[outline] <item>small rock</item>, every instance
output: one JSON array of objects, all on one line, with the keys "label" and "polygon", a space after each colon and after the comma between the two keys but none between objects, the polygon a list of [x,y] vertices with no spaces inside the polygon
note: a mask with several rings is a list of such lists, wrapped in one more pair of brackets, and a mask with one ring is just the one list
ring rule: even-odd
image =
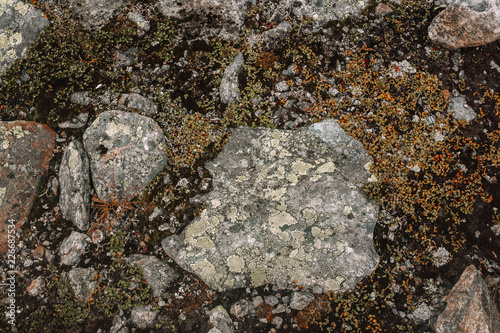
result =
[{"label": "small rock", "polygon": [[271,295],[267,296],[265,296],[264,299],[267,304],[271,306],[274,306],[278,304],[279,302],[279,301],[275,296]]},{"label": "small rock", "polygon": [[86,30],[91,31],[97,30],[107,24],[112,18],[114,16],[118,15],[125,4],[131,0],[108,0],[104,2],[100,0],[69,0],[70,8],[74,17],[79,20],[82,25]]},{"label": "small rock", "polygon": [[450,253],[443,247],[439,247],[433,254],[433,262],[434,266],[439,267],[446,265],[449,262],[450,258]]},{"label": "small rock", "polygon": [[88,119],[88,114],[86,113],[80,113],[79,115],[75,117],[70,120],[58,124],[58,127],[64,129],[68,128],[71,129],[77,129],[83,127],[87,123]]},{"label": "small rock", "polygon": [[27,291],[29,295],[34,297],[39,296],[44,292],[45,288],[45,281],[42,276],[40,276],[32,281],[30,285],[27,287]]},{"label": "small rock", "polygon": [[95,286],[96,282],[97,281],[93,281],[96,272],[94,268],[73,268],[68,272],[68,277],[76,298],[83,300],[87,300],[90,298]]},{"label": "small rock", "polygon": [[384,16],[393,12],[393,9],[387,5],[382,3],[379,3],[376,8],[376,14],[380,16]]},{"label": "small rock", "polygon": [[248,315],[252,312],[255,312],[255,308],[251,302],[245,299],[242,299],[236,303],[231,306],[231,308],[230,312],[239,319],[242,319]]},{"label": "small rock", "polygon": [[449,106],[449,110],[453,115],[455,119],[460,120],[466,120],[464,121],[469,122],[478,116],[476,114],[471,107],[467,105],[465,100],[465,96],[459,94],[455,92],[454,96],[450,100]]},{"label": "small rock", "polygon": [[292,295],[291,301],[290,303],[290,307],[295,310],[302,310],[308,306],[314,299],[314,295],[310,293],[304,292],[294,292]]},{"label": "small rock", "polygon": [[443,312],[438,318],[435,327],[436,333],[453,333],[457,332],[466,333],[474,333],[478,332],[485,333],[496,333],[500,332],[500,314],[490,296],[487,286],[481,277],[481,274],[472,264],[465,269],[457,283],[446,297],[447,306]]},{"label": "small rock", "polygon": [[167,264],[159,260],[153,256],[135,254],[125,259],[130,263],[128,264],[139,265],[143,270],[144,274],[144,278],[153,290],[153,295],[159,297],[167,288],[171,286],[178,277],[178,273],[171,267]]},{"label": "small rock", "polygon": [[276,326],[278,327],[276,328],[280,328],[283,323],[283,318],[282,318],[278,316],[277,316],[272,319],[271,324],[272,324]]},{"label": "small rock", "polygon": [[70,99],[70,100],[72,103],[84,106],[88,106],[92,101],[92,99],[89,95],[89,91],[79,91],[71,94]]},{"label": "small rock", "polygon": [[75,140],[70,143],[64,152],[60,167],[59,176],[61,188],[61,192],[59,200],[59,205],[64,217],[72,222],[76,227],[82,231],[88,230],[90,222],[90,194],[91,188],[89,159],[80,142]]},{"label": "small rock", "polygon": [[144,329],[145,328],[149,328],[153,327],[156,317],[158,313],[154,310],[150,304],[146,306],[136,306],[132,309],[131,314],[131,319],[134,324],[140,328]]},{"label": "small rock", "polygon": [[90,238],[84,234],[74,231],[70,235],[62,241],[59,251],[59,254],[61,258],[60,265],[66,265],[71,266],[77,264],[80,259],[80,257],[85,251],[90,241]]},{"label": "small rock", "polygon": [[428,29],[429,38],[435,42],[449,49],[454,50],[460,48],[480,46],[496,41],[500,38],[500,2],[489,0],[477,1],[479,0],[457,0],[434,18]]},{"label": "small rock", "polygon": [[139,13],[134,12],[130,12],[127,17],[128,19],[136,24],[138,28],[139,29],[143,31],[149,31],[150,29],[150,23]]},{"label": "small rock", "polygon": [[223,307],[220,305],[210,311],[209,320],[210,324],[214,327],[211,331],[214,329],[221,333],[233,333],[235,329],[234,325],[228,313]]},{"label": "small rock", "polygon": [[238,76],[242,68],[244,61],[243,54],[240,52],[234,59],[232,63],[225,69],[221,82],[220,87],[220,97],[221,103],[226,104],[240,100],[240,95],[238,83]]}]

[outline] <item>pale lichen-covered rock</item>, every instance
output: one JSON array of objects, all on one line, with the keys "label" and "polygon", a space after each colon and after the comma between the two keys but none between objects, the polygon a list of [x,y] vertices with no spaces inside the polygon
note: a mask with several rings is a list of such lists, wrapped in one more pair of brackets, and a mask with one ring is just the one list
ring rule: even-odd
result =
[{"label": "pale lichen-covered rock", "polygon": [[464,271],[458,281],[446,297],[447,306],[436,322],[435,329],[437,333],[474,333],[478,332],[485,333],[496,333],[500,332],[500,314],[497,309],[495,304],[489,295],[489,291],[478,270],[473,265],[469,265]]},{"label": "pale lichen-covered rock", "polygon": [[163,133],[159,126],[150,118],[137,114],[113,110],[104,112],[88,127],[83,136],[84,147],[90,159],[92,181],[98,197],[103,201],[120,200],[130,200],[141,190],[163,169],[167,162],[166,141]]},{"label": "pale lichen-covered rock", "polygon": [[352,287],[363,277],[373,271],[379,261],[373,246],[373,232],[378,216],[378,207],[357,188],[370,178],[369,167],[371,158],[360,144],[345,134],[334,120],[312,126],[309,130],[288,131],[263,129],[237,128],[218,157],[205,165],[213,176],[213,190],[203,198],[207,205],[200,215],[178,235],[168,237],[161,242],[165,252],[184,269],[199,276],[208,285],[220,291],[269,283],[285,288],[295,283],[315,292],[342,291]]},{"label": "pale lichen-covered rock", "polygon": [[18,58],[24,57],[28,48],[38,37],[42,31],[48,24],[48,20],[44,17],[42,12],[30,4],[19,0],[0,0],[0,75]]},{"label": "pale lichen-covered rock", "polygon": [[445,47],[453,50],[460,48],[480,46],[496,41],[500,38],[500,2],[496,0],[456,0],[434,18],[428,30],[429,38],[435,42]]},{"label": "pale lichen-covered rock", "polygon": [[90,168],[89,159],[80,142],[75,140],[70,143],[64,152],[60,167],[59,176],[61,192],[60,193],[59,204],[64,217],[72,222],[76,227],[82,231],[88,231],[90,219],[90,193],[91,189],[90,180]]}]

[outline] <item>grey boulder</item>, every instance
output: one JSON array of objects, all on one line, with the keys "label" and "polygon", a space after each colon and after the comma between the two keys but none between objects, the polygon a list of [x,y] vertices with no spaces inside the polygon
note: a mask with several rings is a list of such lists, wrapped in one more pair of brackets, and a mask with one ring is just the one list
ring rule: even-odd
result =
[{"label": "grey boulder", "polygon": [[91,173],[93,184],[98,197],[104,201],[118,200],[123,201],[131,200],[140,191],[163,169],[167,162],[166,141],[161,128],[150,118],[133,113],[112,110],[104,112],[88,127],[83,136],[84,147],[90,159]]},{"label": "grey boulder", "polygon": [[363,184],[370,176],[366,167],[370,158],[365,150],[352,142],[334,120],[305,130],[289,131],[263,129],[237,128],[219,155],[206,165],[213,177],[213,191],[201,198],[207,205],[200,215],[179,234],[165,238],[162,242],[163,250],[184,269],[199,276],[209,286],[220,291],[270,283],[283,289],[295,284],[303,286],[304,290],[317,292],[342,291],[354,287],[359,280],[373,271],[379,260],[373,246],[373,233],[378,215],[378,206],[367,198],[357,186]]}]

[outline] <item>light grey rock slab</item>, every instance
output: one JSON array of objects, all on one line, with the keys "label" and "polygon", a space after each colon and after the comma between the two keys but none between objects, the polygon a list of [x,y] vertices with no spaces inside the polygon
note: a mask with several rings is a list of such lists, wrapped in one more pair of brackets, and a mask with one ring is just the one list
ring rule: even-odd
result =
[{"label": "light grey rock slab", "polygon": [[74,292],[76,298],[80,300],[88,300],[91,296],[93,291],[96,284],[94,278],[96,271],[94,268],[90,267],[91,268],[75,268],[71,269],[68,273],[68,278],[71,286]]},{"label": "light grey rock slab", "polygon": [[240,52],[234,59],[232,63],[225,69],[221,82],[220,87],[220,99],[223,104],[228,104],[232,102],[237,102],[240,98],[240,92],[238,84],[238,76],[241,71],[244,61],[243,54]]},{"label": "light grey rock slab", "polygon": [[372,160],[362,146],[342,131],[336,122],[330,121],[307,129],[292,131],[261,129],[237,128],[220,154],[205,166],[213,176],[213,190],[201,198],[207,205],[199,216],[179,234],[165,238],[162,242],[163,250],[184,269],[198,276],[211,287],[220,291],[269,283],[284,289],[294,284],[302,285],[305,291],[336,292],[351,288],[366,275],[373,271],[379,260],[373,246],[373,232],[378,216],[378,208],[358,187],[371,178],[367,166]]}]

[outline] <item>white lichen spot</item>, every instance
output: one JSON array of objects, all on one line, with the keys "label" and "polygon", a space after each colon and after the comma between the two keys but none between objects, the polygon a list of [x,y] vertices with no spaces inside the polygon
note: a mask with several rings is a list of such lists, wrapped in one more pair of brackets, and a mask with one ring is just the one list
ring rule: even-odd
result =
[{"label": "white lichen spot", "polygon": [[333,254],[335,256],[337,256],[343,253],[348,245],[348,243],[344,241],[340,241],[335,244],[336,249]]},{"label": "white lichen spot", "polygon": [[200,235],[205,232],[206,228],[206,224],[205,222],[201,220],[197,220],[192,223],[185,228],[185,243],[189,242],[192,238]]},{"label": "white lichen spot", "polygon": [[198,237],[196,244],[199,248],[207,249],[207,250],[211,249],[216,246],[215,245],[213,241],[207,236],[203,236],[199,238]]},{"label": "white lichen spot", "polygon": [[23,2],[19,1],[16,6],[15,8],[20,14],[24,16],[28,12],[29,6],[28,4]]},{"label": "white lichen spot", "polygon": [[317,172],[320,173],[325,173],[334,172],[336,168],[334,163],[332,162],[328,162],[318,167]]},{"label": "white lichen spot", "polygon": [[108,136],[113,137],[117,135],[124,136],[130,136],[131,130],[129,126],[124,124],[117,124],[113,122],[107,127],[107,128],[105,132]]},{"label": "white lichen spot", "polygon": [[8,140],[4,140],[2,143],[2,149],[8,149],[10,146],[10,144]]},{"label": "white lichen spot", "polygon": [[215,268],[213,264],[211,264],[206,258],[201,261],[195,264],[192,264],[191,267],[199,276],[204,276],[210,278],[213,282],[217,282],[217,277]]},{"label": "white lichen spot", "polygon": [[217,208],[221,205],[221,201],[219,199],[215,199],[211,201],[212,205],[213,208]]},{"label": "white lichen spot", "polygon": [[334,279],[329,279],[325,281],[325,283],[329,290],[334,292],[340,289],[342,283],[345,279],[345,278],[341,276],[338,276]]},{"label": "white lichen spot", "polygon": [[308,226],[310,226],[314,224],[317,218],[317,213],[315,209],[311,207],[307,207],[303,209],[301,213],[303,218]]},{"label": "white lichen spot", "polygon": [[237,176],[236,181],[239,182],[244,182],[249,180],[250,179],[248,175],[239,175],[241,176]]},{"label": "white lichen spot", "polygon": [[227,217],[232,223],[236,222],[238,214],[238,211],[236,207],[235,206],[231,206],[227,215]]},{"label": "white lichen spot", "polygon": [[284,231],[279,234],[279,237],[282,241],[287,242],[290,240],[290,234],[288,232]]},{"label": "white lichen spot", "polygon": [[370,171],[371,168],[373,163],[371,161],[367,163],[364,165],[364,168],[366,171]]},{"label": "white lichen spot", "polygon": [[345,206],[343,210],[343,215],[347,216],[348,215],[352,213],[352,207],[350,206]]},{"label": "white lichen spot", "polygon": [[298,249],[295,249],[290,253],[289,258],[293,259],[297,256],[298,252]]},{"label": "white lichen spot", "polygon": [[275,190],[266,189],[265,191],[264,198],[271,200],[279,200],[286,193],[287,189],[286,187],[282,187]]},{"label": "white lichen spot", "polygon": [[266,270],[260,267],[256,267],[251,273],[251,282],[253,286],[259,286],[264,284],[266,280],[267,276],[265,271]]},{"label": "white lichen spot", "polygon": [[293,225],[297,223],[296,219],[291,215],[287,212],[274,212],[269,216],[269,220],[270,230],[273,234],[279,234],[281,230],[280,228],[287,225]]},{"label": "white lichen spot", "polygon": [[306,175],[313,166],[314,165],[305,162],[301,160],[297,161],[292,163],[292,170],[296,172],[297,174],[302,175]]},{"label": "white lichen spot", "polygon": [[286,178],[291,184],[289,185],[294,186],[298,183],[298,179],[297,175],[293,174],[288,174],[286,177]]},{"label": "white lichen spot", "polygon": [[234,279],[229,279],[225,281],[225,286],[230,287],[228,288],[232,288],[234,285]]},{"label": "white lichen spot", "polygon": [[226,261],[228,267],[230,272],[237,273],[241,273],[241,272],[245,265],[245,263],[244,259],[240,257],[235,255],[232,255],[228,257]]},{"label": "white lichen spot", "polygon": [[311,228],[311,233],[313,237],[319,237],[321,234],[321,229],[315,226]]},{"label": "white lichen spot", "polygon": [[374,174],[370,174],[372,175],[367,179],[367,182],[377,182],[378,180],[378,179]]}]

